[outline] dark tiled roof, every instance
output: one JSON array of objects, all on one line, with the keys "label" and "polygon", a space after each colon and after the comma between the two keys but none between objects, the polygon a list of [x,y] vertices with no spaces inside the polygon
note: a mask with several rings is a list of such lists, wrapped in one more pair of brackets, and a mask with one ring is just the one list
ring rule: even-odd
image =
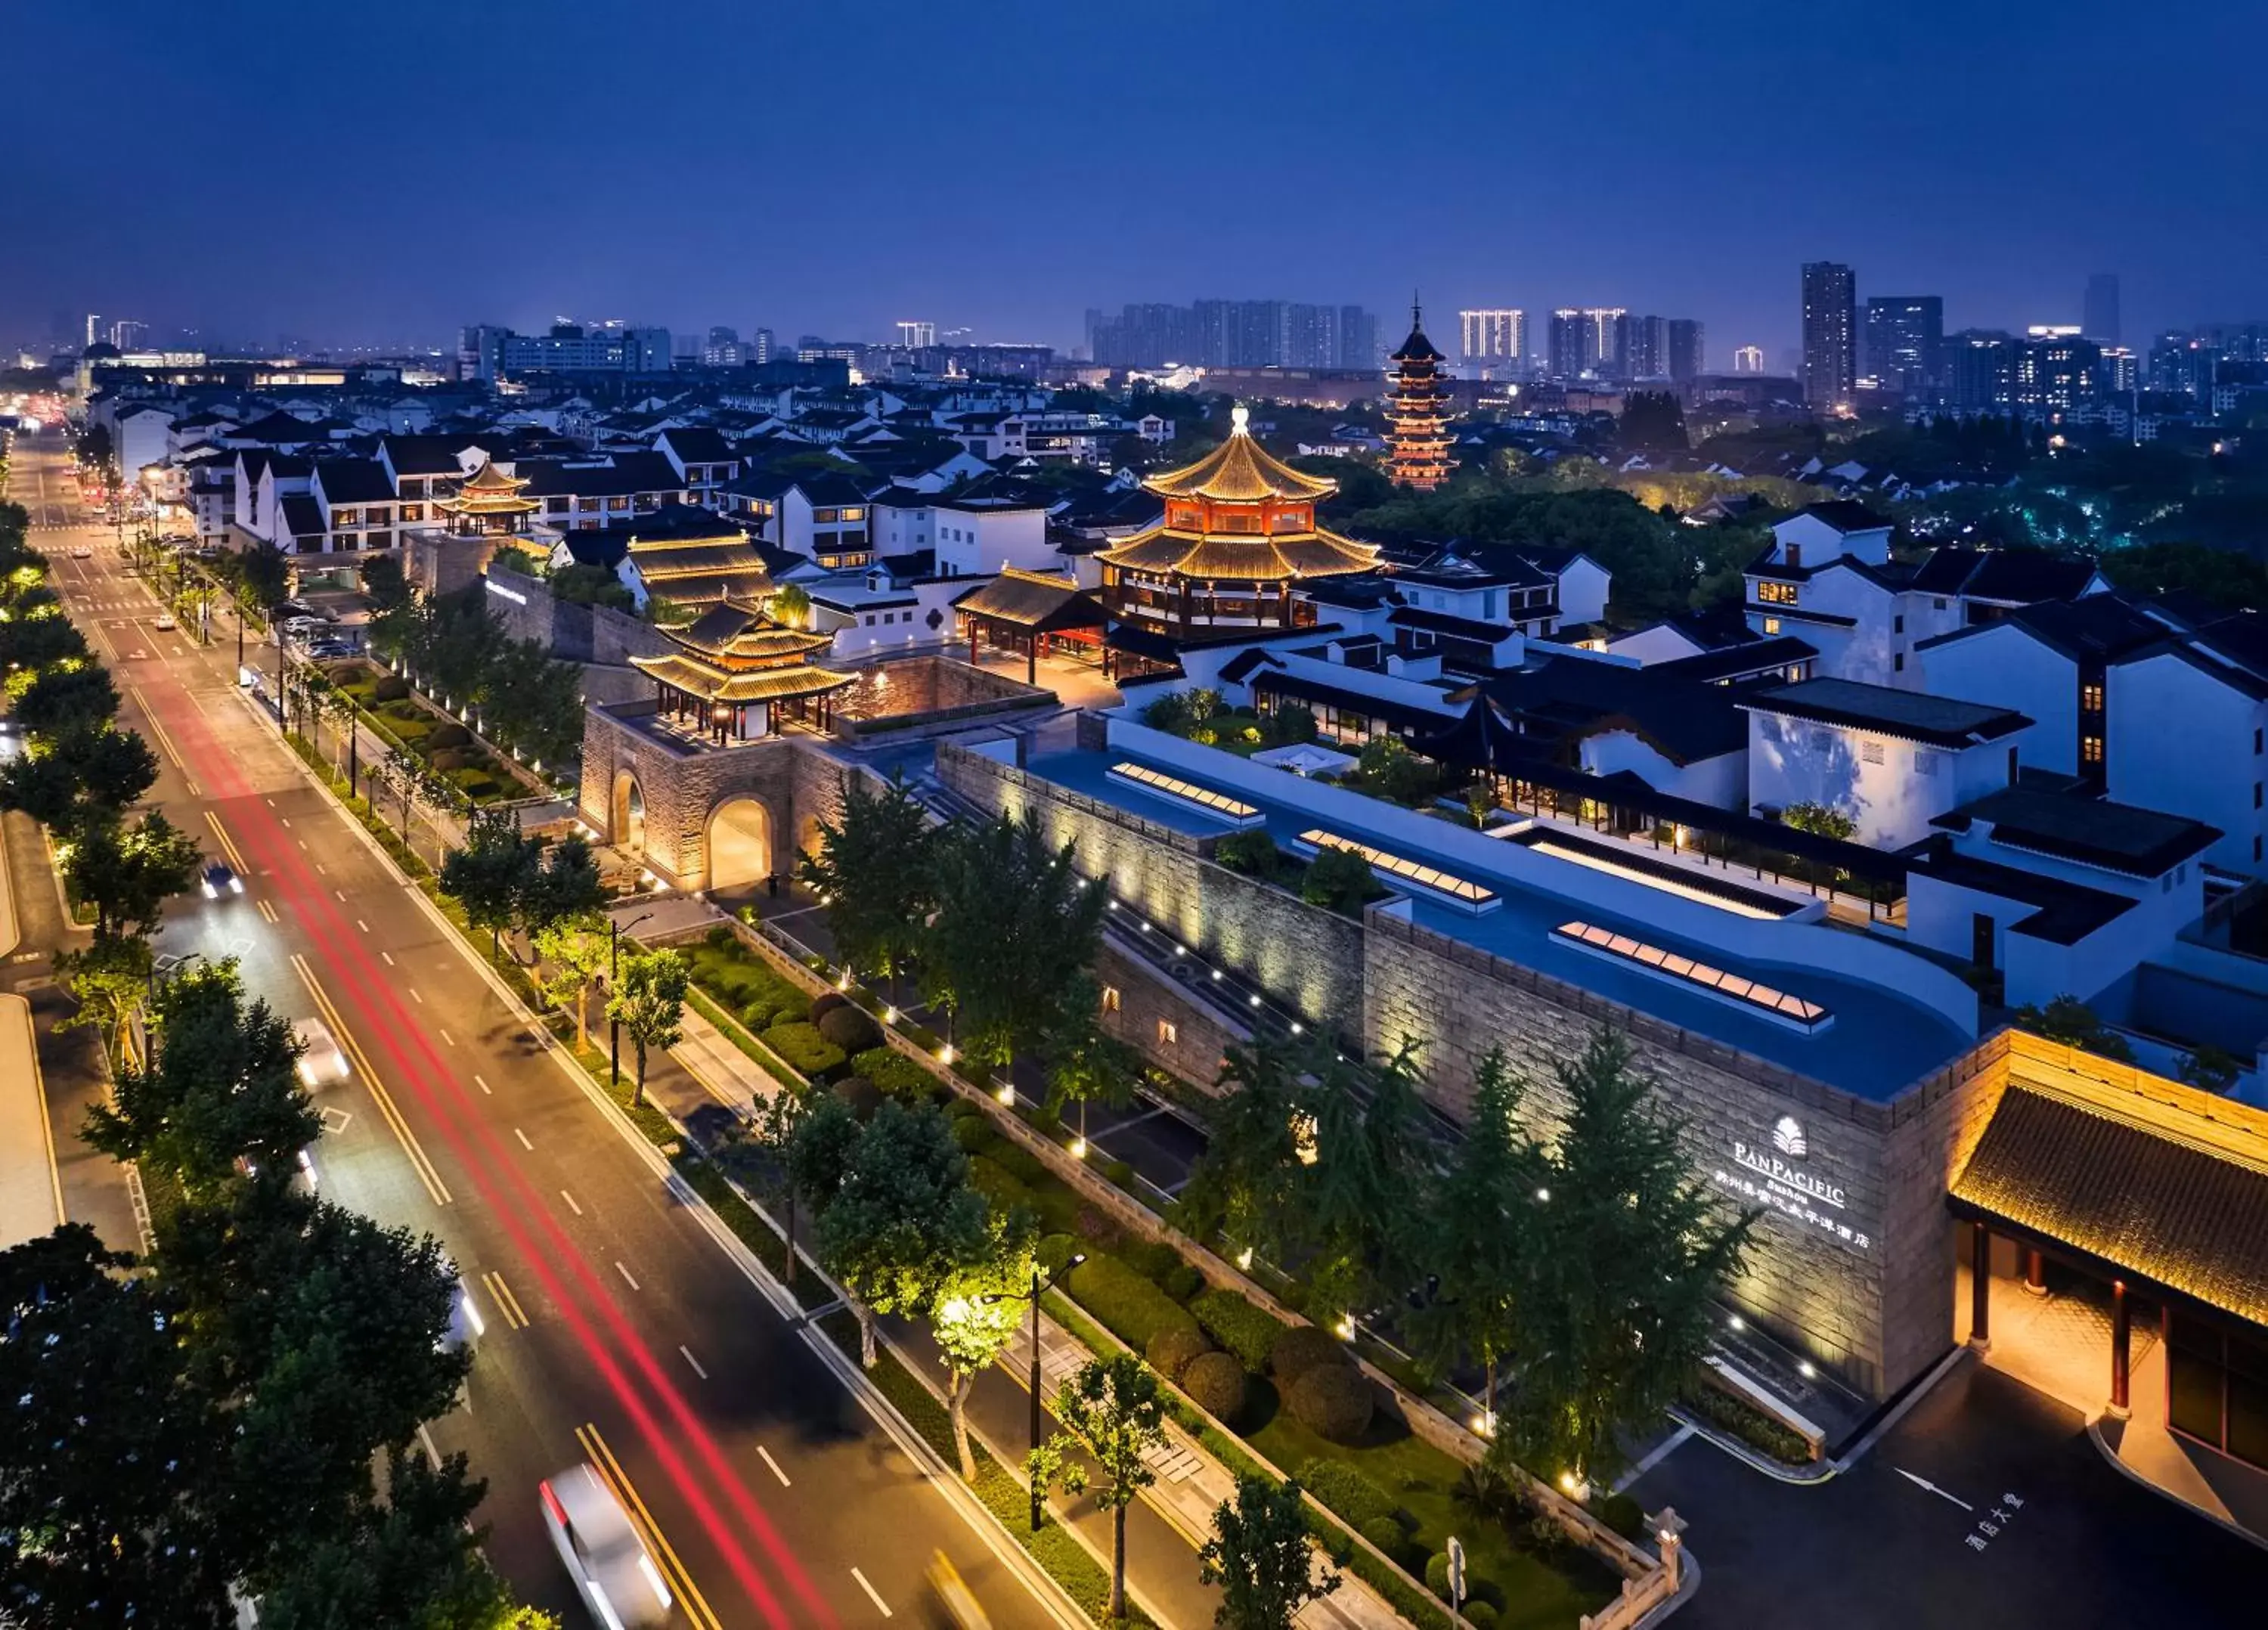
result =
[{"label": "dark tiled roof", "polygon": [[1824,678],[1749,693],[1739,704],[1747,709],[1865,729],[1934,745],[1957,749],[1999,737],[2031,725],[2032,719],[2013,710],[1845,680]]},{"label": "dark tiled roof", "polygon": [[1747,749],[1747,722],[1726,688],[1660,676],[1656,671],[1561,656],[1534,667],[1487,679],[1481,686],[1508,716],[1521,720],[1528,734],[1576,740],[1616,729],[1629,729],[1676,763],[1688,763]]},{"label": "dark tiled roof", "polygon": [[1963,832],[1979,820],[1992,826],[1992,842],[2142,878],[2154,878],[2211,847],[2223,834],[2217,829],[2187,817],[2111,801],[2019,785],[1995,791],[1936,818],[1933,824]]},{"label": "dark tiled roof", "polygon": [[2242,668],[2255,678],[2268,678],[2268,621],[2257,612],[2246,611],[2232,615],[2198,629],[2194,637],[2197,644],[2228,662]]},{"label": "dark tiled roof", "polygon": [[332,505],[392,502],[395,497],[394,487],[383,467],[372,459],[323,460],[317,462],[313,475],[326,498]]},{"label": "dark tiled roof", "polygon": [[529,481],[524,495],[532,498],[568,495],[581,497],[619,496],[683,490],[683,479],[662,454],[648,452],[614,454],[607,465],[572,464],[530,461],[519,463],[515,472]]},{"label": "dark tiled roof", "polygon": [[1909,877],[1927,878],[1952,887],[2038,908],[2029,916],[2008,923],[2009,932],[2059,945],[2073,945],[2130,911],[2137,902],[2131,896],[2111,893],[2023,869],[1940,848],[1913,860]]},{"label": "dark tiled roof", "polygon": [[1784,635],[1700,652],[1695,655],[1648,665],[1651,671],[1660,675],[1712,684],[1813,660],[1819,655],[1815,647],[1796,636]]},{"label": "dark tiled roof", "polygon": [[1980,623],[1917,643],[1917,651],[1939,647],[2005,625],[2021,629],[2074,661],[2084,659],[2111,660],[2167,638],[2169,628],[2116,594],[2102,594],[2073,601],[2052,600],[2021,608],[1996,622]]},{"label": "dark tiled roof", "polygon": [[321,512],[311,494],[285,494],[279,498],[278,506],[284,527],[293,537],[320,537],[327,530]]},{"label": "dark tiled roof", "polygon": [[282,412],[274,412],[232,432],[234,437],[254,439],[269,445],[298,445],[326,439],[325,434],[320,427]]},{"label": "dark tiled roof", "polygon": [[1465,617],[1444,612],[1405,606],[1393,610],[1388,620],[1393,626],[1414,628],[1455,638],[1492,645],[1514,636],[1517,631],[1508,626]]},{"label": "dark tiled roof", "polygon": [[1808,506],[1800,513],[1818,519],[1845,534],[1886,528],[1893,525],[1889,519],[1877,514],[1863,504],[1852,500],[1822,501]]},{"label": "dark tiled roof", "polygon": [[1070,577],[1035,573],[1011,568],[957,597],[953,604],[960,611],[1040,631],[1101,627],[1107,619],[1101,606]]},{"label": "dark tiled roof", "polygon": [[1936,549],[1917,568],[1906,585],[1912,591],[1937,595],[1961,594],[1981,599],[2027,605],[2041,601],[2073,600],[2080,595],[2095,576],[2095,565],[2090,559],[2064,557],[2037,549],[1977,549],[1948,545]]},{"label": "dark tiled roof", "polygon": [[1956,1209],[2001,1221],[2254,1324],[2268,1324],[2268,1168],[2254,1147],[2268,1143],[2257,1131],[2216,1128],[2200,1114],[2179,1117],[2220,1134],[2209,1141],[2160,1127],[2169,1116],[2139,1096],[2131,1117],[2081,1096],[2029,1085],[2011,1085],[1950,1192]]},{"label": "dark tiled roof", "polygon": [[716,463],[733,461],[737,456],[721,434],[715,429],[704,426],[672,428],[658,438],[657,452],[660,442],[666,442],[681,461],[693,463]]}]

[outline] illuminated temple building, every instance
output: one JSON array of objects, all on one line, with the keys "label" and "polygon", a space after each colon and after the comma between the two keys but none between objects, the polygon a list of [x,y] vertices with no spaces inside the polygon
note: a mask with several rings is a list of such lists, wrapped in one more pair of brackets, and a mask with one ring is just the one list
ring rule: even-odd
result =
[{"label": "illuminated temple building", "polygon": [[526,527],[526,518],[539,508],[539,501],[523,495],[529,480],[504,473],[492,461],[483,461],[482,466],[465,479],[454,495],[436,499],[436,506],[450,517],[446,530],[453,535],[473,537],[519,533]]},{"label": "illuminated temple building", "polygon": [[790,719],[825,730],[832,722],[832,697],[852,683],[856,675],[814,666],[810,657],[831,645],[831,636],[794,630],[776,623],[754,601],[727,598],[685,628],[663,631],[675,649],[659,656],[631,656],[630,664],[656,682],[656,717],[682,734],[720,746],[773,734]]},{"label": "illuminated temple building", "polygon": [[1315,505],[1338,490],[1336,481],[1295,470],[1262,449],[1248,431],[1248,409],[1237,406],[1227,440],[1196,463],[1145,479],[1143,485],[1167,503],[1162,520],[1100,553],[1102,601],[1114,623],[1107,641],[1115,658],[1169,666],[1179,645],[1253,638],[1314,623],[1314,608],[1292,592],[1301,581],[1376,571],[1378,548],[1338,535],[1316,524]]},{"label": "illuminated temple building", "polygon": [[1390,359],[1395,364],[1384,413],[1388,424],[1389,461],[1395,482],[1419,490],[1431,490],[1446,481],[1453,461],[1449,458],[1451,402],[1444,380],[1445,358],[1423,332],[1420,309],[1413,300],[1411,333]]}]

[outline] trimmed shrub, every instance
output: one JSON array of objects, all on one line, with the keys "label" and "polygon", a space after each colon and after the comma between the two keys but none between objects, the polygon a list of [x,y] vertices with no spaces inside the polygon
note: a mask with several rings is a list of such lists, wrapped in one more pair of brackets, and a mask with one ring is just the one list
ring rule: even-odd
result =
[{"label": "trimmed shrub", "polygon": [[847,1056],[843,1050],[828,1042],[813,1025],[791,1022],[775,1024],[763,1032],[762,1040],[793,1069],[813,1080],[827,1080],[845,1064]]},{"label": "trimmed shrub", "polygon": [[1028,1184],[1036,1184],[1052,1180],[1052,1174],[1040,1157],[996,1131],[1000,1147],[994,1156],[1004,1168]]},{"label": "trimmed shrub", "polygon": [[1097,1251],[1069,1273],[1064,1283],[1071,1297],[1115,1335],[1138,1351],[1146,1351],[1150,1340],[1163,1328],[1197,1329],[1190,1313],[1114,1257]]},{"label": "trimmed shrub", "polygon": [[1646,1527],[1645,1515],[1639,1503],[1634,1497],[1624,1493],[1609,1494],[1598,1505],[1595,1513],[1602,1523],[1616,1533],[1627,1539],[1637,1540]]},{"label": "trimmed shrub", "polygon": [[1295,1472],[1296,1479],[1309,1494],[1359,1531],[1378,1522],[1394,1524],[1397,1545],[1403,1537],[1395,1499],[1381,1486],[1359,1471],[1342,1461],[1317,1457],[1309,1459]]},{"label": "trimmed shrub", "polygon": [[1356,1442],[1368,1428],[1375,1408],[1375,1394],[1371,1382],[1351,1365],[1322,1364],[1308,1369],[1285,1390],[1285,1401],[1297,1420],[1329,1441],[1343,1443]]},{"label": "trimmed shrub", "polygon": [[1399,1557],[1405,1538],[1399,1522],[1388,1517],[1369,1521],[1359,1525],[1358,1530],[1363,1539],[1390,1558]]},{"label": "trimmed shrub", "polygon": [[1246,1400],[1247,1381],[1243,1368],[1233,1355],[1218,1350],[1202,1353],[1189,1361],[1178,1383],[1185,1393],[1205,1412],[1224,1423],[1233,1426],[1242,1412]]},{"label": "trimmed shrub", "polygon": [[[982,1154],[990,1155],[1000,1140],[988,1120],[979,1115],[955,1119],[953,1124],[953,1135],[959,1147],[972,1154]],[[1005,1167],[999,1167],[1003,1171],[1005,1176]]]},{"label": "trimmed shrub", "polygon": [[1135,1171],[1129,1162],[1114,1158],[1103,1162],[1099,1169],[1107,1181],[1123,1191],[1132,1191],[1135,1182]]},{"label": "trimmed shrub", "polygon": [[851,1066],[874,1081],[887,1095],[917,1103],[929,1101],[941,1090],[939,1082],[921,1065],[886,1044],[875,1044],[853,1053]]},{"label": "trimmed shrub", "polygon": [[829,1088],[833,1095],[849,1105],[861,1122],[868,1121],[879,1110],[884,1097],[872,1082],[858,1075],[846,1075],[832,1082]]},{"label": "trimmed shrub", "polygon": [[1285,1328],[1274,1317],[1242,1296],[1228,1290],[1211,1289],[1193,1298],[1189,1308],[1203,1328],[1224,1348],[1237,1357],[1249,1373],[1264,1373],[1271,1350]]},{"label": "trimmed shrub", "polygon": [[739,1015],[743,1025],[752,1032],[760,1035],[772,1023],[776,1012],[765,999],[755,999],[748,1002],[740,1009]]},{"label": "trimmed shrub", "polygon": [[1147,1344],[1144,1353],[1150,1365],[1167,1378],[1177,1381],[1189,1362],[1202,1353],[1212,1350],[1211,1342],[1195,1327],[1168,1326],[1157,1331]]},{"label": "trimmed shrub", "polygon": [[1154,1282],[1160,1282],[1165,1275],[1182,1262],[1178,1253],[1170,1244],[1161,1241],[1141,1240],[1130,1242],[1117,1254],[1125,1264]]},{"label": "trimmed shrub", "polygon": [[735,942],[735,936],[730,927],[722,924],[718,924],[710,928],[703,935],[703,941],[706,947],[722,953],[727,953]]},{"label": "trimmed shrub", "polygon": [[1461,1610],[1469,1630],[1496,1630],[1499,1621],[1496,1607],[1486,1600],[1473,1600],[1466,1603]]},{"label": "trimmed shrub", "polygon": [[1269,1356],[1269,1371],[1281,1385],[1286,1386],[1310,1369],[1322,1363],[1347,1364],[1351,1361],[1344,1347],[1329,1332],[1312,1324],[1287,1326],[1277,1339]]},{"label": "trimmed shrub", "polygon": [[[1062,1233],[1050,1233],[1042,1236],[1035,1247],[1035,1260],[1043,1273],[1053,1274],[1060,1272],[1063,1266],[1079,1248],[1079,1243],[1071,1235]],[[974,1173],[976,1162],[972,1160],[971,1168]]]},{"label": "trimmed shrub", "polygon": [[371,696],[373,702],[383,703],[406,699],[409,693],[409,686],[406,680],[398,675],[389,674],[378,677],[371,687]]},{"label": "trimmed shrub", "polygon": [[445,749],[467,747],[471,741],[471,734],[465,726],[453,721],[446,721],[434,726],[424,737],[424,745],[429,751]]},{"label": "trimmed shrub", "polygon": [[1428,1559],[1425,1569],[1425,1582],[1428,1589],[1443,1601],[1448,1600],[1450,1592],[1448,1579],[1449,1559],[1445,1552],[1432,1553]]},{"label": "trimmed shrub", "polygon": [[445,774],[466,768],[470,755],[463,749],[446,749],[430,753],[428,756],[429,767],[437,772]]},{"label": "trimmed shrub", "polygon": [[1186,1263],[1179,1263],[1159,1280],[1161,1288],[1176,1301],[1186,1304],[1205,1287],[1205,1280],[1198,1269]]},{"label": "trimmed shrub", "polygon": [[810,999],[806,1018],[815,1026],[827,1014],[852,1005],[845,994],[829,990]]},{"label": "trimmed shrub", "polygon": [[819,1016],[814,1022],[821,1036],[850,1055],[860,1053],[876,1046],[881,1040],[880,1031],[873,1019],[856,1006],[846,1005],[833,1009]]},{"label": "trimmed shrub", "polygon": [[1003,1216],[1020,1206],[1030,1208],[1033,1197],[1027,1187],[985,1156],[979,1154],[969,1157],[968,1172],[970,1185],[985,1197],[991,1212]]}]

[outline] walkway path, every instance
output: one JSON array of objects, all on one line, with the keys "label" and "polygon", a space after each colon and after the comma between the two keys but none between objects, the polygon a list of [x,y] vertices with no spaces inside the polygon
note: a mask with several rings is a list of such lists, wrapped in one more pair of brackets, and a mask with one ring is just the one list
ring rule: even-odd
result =
[{"label": "walkway path", "polygon": [[[51,1232],[65,1220],[63,1192],[37,1051],[31,1006],[26,998],[11,991],[0,995],[0,1249],[11,1247]],[[8,866],[0,859],[0,959],[11,959],[20,940]]]}]

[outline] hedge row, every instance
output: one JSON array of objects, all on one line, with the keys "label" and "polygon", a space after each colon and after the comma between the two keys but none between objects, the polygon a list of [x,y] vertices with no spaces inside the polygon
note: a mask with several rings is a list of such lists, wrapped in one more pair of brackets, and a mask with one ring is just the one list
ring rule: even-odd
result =
[{"label": "hedge row", "polygon": [[1198,1324],[1189,1312],[1152,1282],[1109,1255],[1095,1251],[1069,1273],[1065,1283],[1070,1294],[1113,1334],[1138,1352],[1145,1351],[1151,1339],[1163,1329],[1184,1328],[1195,1332]]}]

